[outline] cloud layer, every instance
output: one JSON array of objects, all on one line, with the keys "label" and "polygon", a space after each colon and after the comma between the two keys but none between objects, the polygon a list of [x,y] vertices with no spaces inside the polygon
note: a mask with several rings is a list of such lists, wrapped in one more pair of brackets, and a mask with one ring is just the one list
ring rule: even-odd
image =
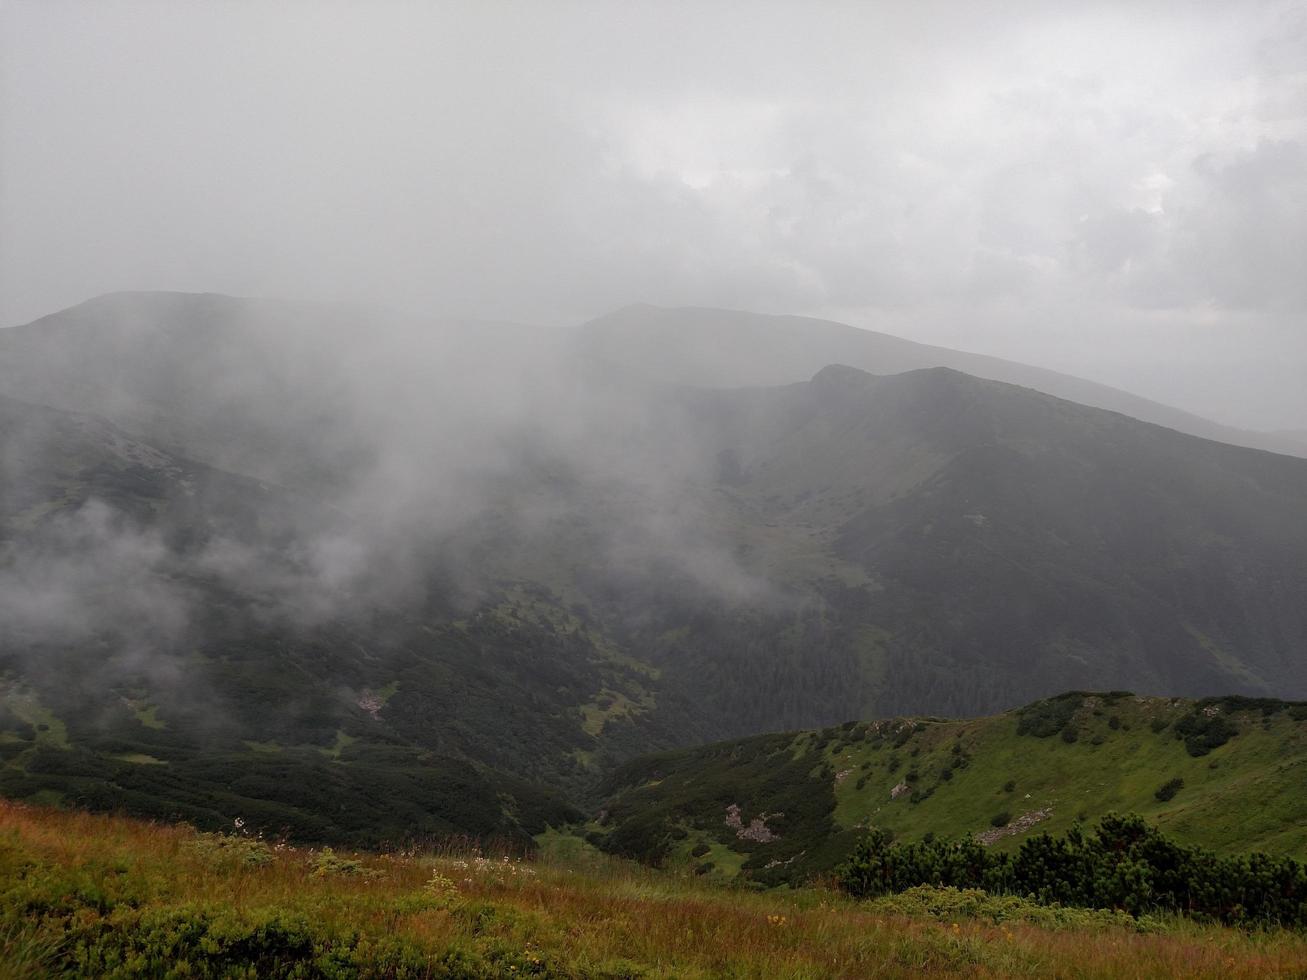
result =
[{"label": "cloud layer", "polygon": [[569,323],[635,300],[827,315],[877,329],[1078,372],[1239,425],[1307,429],[1307,328],[1307,12],[1300,3],[1249,2],[1226,4],[809,4],[433,5],[415,4],[10,4],[5,7],[0,92],[0,323],[22,322],[105,290],[165,288],[380,302],[412,310]]}]

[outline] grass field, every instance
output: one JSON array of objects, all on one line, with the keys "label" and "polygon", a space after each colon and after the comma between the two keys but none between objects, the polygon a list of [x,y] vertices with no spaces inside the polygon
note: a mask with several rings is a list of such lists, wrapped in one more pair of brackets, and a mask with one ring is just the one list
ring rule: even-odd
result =
[{"label": "grass field", "polygon": [[1042,908],[974,893],[924,890],[862,904],[820,887],[760,892],[717,885],[596,855],[574,839],[558,839],[552,855],[531,863],[464,853],[355,855],[278,846],[120,818],[0,803],[0,976],[69,975],[125,976],[820,977],[904,976],[1249,977],[1307,974],[1307,937],[1281,932],[1246,933],[1175,920],[1135,922],[1118,914]]}]

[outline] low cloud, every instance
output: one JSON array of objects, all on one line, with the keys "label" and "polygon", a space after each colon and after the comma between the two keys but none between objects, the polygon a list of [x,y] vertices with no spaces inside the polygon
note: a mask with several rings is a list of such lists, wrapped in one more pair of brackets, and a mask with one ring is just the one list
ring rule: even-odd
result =
[{"label": "low cloud", "polygon": [[[113,289],[160,288],[382,303],[416,311],[570,324],[637,300],[838,316],[860,325],[1070,370],[1241,425],[1307,428],[1307,397],[1299,386],[1226,382],[1203,369],[1237,333],[1271,375],[1282,361],[1307,365],[1307,339],[1282,324],[1303,315],[1304,147],[1307,143],[1307,19],[1298,3],[1247,0],[1214,10],[1161,0],[1087,7],[1010,1],[972,12],[938,2],[899,8],[770,4],[743,17],[732,5],[623,4],[621,10],[400,4],[233,6],[7,4],[4,14],[0,203],[0,321],[16,323]],[[1177,350],[1171,331],[1147,328],[1154,319],[1186,326]]]}]

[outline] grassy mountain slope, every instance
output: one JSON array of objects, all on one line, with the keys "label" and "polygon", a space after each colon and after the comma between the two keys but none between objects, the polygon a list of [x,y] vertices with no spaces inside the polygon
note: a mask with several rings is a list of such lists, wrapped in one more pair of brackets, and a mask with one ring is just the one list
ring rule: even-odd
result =
[{"label": "grassy mountain slope", "polygon": [[666,308],[642,304],[624,308],[590,322],[581,329],[579,347],[594,356],[641,372],[664,383],[710,387],[765,386],[789,384],[806,378],[829,364],[840,363],[883,375],[943,366],[983,378],[1029,387],[1068,400],[1105,409],[1209,439],[1299,456],[1307,455],[1307,440],[1299,433],[1265,433],[1235,429],[1111,387],[1053,371],[992,357],[923,344],[830,321],[791,316],[774,316],[710,308]]},{"label": "grassy mountain slope", "polygon": [[620,767],[606,782],[611,795],[590,838],[605,849],[654,862],[690,862],[704,872],[776,883],[826,871],[845,857],[863,828],[883,827],[904,841],[936,836],[987,835],[992,847],[1014,847],[1032,829],[1057,833],[1113,811],[1139,813],[1178,840],[1233,854],[1257,850],[1307,857],[1307,704],[1230,698],[1195,701],[1130,695],[1070,693],[996,716],[972,719],[897,718],[808,732],[773,735],[650,756]]},{"label": "grassy mountain slope", "polygon": [[187,973],[200,976],[467,977],[615,978],[1021,976],[1248,978],[1300,974],[1307,966],[1307,941],[1293,932],[1250,933],[1176,920],[1135,921],[1118,912],[1043,908],[1015,898],[930,889],[863,903],[824,889],[753,893],[604,860],[491,861],[474,853],[345,854],[285,847],[114,817],[97,817],[0,804],[0,970],[17,977]]}]

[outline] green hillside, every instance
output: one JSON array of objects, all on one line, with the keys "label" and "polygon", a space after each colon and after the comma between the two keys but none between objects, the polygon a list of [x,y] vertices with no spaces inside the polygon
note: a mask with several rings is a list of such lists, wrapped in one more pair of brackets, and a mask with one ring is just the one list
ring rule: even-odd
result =
[{"label": "green hillside", "polygon": [[1076,692],[992,717],[975,719],[897,718],[814,731],[765,736],[645,757],[620,768],[606,782],[610,796],[589,838],[605,850],[658,863],[687,863],[706,874],[743,877],[762,882],[797,881],[835,867],[866,828],[884,828],[903,841],[976,835],[995,848],[1014,848],[1032,829],[1056,834],[1110,812],[1139,813],[1176,840],[1230,853],[1256,851],[1307,857],[1307,704],[1223,697],[1201,701]]}]

